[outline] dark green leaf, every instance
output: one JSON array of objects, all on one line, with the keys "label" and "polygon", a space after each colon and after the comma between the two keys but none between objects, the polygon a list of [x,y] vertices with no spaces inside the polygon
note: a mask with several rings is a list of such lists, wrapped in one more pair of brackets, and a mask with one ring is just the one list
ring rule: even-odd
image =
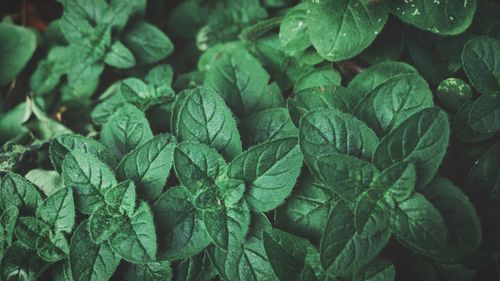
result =
[{"label": "dark green leaf", "polygon": [[483,94],[492,95],[498,95],[500,92],[500,43],[499,41],[489,37],[478,37],[470,41],[465,46],[462,55],[462,63],[469,79],[476,89]]}]

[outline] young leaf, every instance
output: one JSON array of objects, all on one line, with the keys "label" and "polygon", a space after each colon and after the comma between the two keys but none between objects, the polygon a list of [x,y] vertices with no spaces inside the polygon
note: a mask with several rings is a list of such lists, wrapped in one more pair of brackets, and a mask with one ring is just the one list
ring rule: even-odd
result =
[{"label": "young leaf", "polygon": [[137,59],[139,63],[146,64],[154,63],[162,60],[172,53],[174,48],[172,43],[168,37],[154,25],[141,21],[132,26],[125,36],[124,43],[132,52]]},{"label": "young leaf", "polygon": [[142,263],[154,260],[156,259],[157,247],[157,239],[153,217],[150,207],[144,202],[140,202],[137,209],[130,218],[126,218],[125,222],[121,224],[117,232],[110,238],[109,243],[112,249],[125,260],[134,263]]},{"label": "young leaf", "polygon": [[131,181],[124,181],[109,189],[105,192],[104,196],[106,204],[120,211],[129,216],[133,216],[132,215],[135,209],[136,201],[136,188],[135,184]]},{"label": "young leaf", "polygon": [[459,34],[467,29],[471,23],[476,9],[476,0],[445,0],[429,2],[425,0],[416,0],[411,2],[395,1],[389,1],[388,5],[393,13],[402,20],[419,28],[431,31],[438,34],[449,35]]},{"label": "young leaf", "polygon": [[51,195],[37,208],[36,213],[37,217],[46,222],[56,232],[63,231],[67,233],[70,233],[74,225],[75,219],[75,207],[73,197],[73,191],[69,188],[62,188],[57,192]]},{"label": "young leaf", "polygon": [[265,110],[258,113],[254,114],[242,121],[240,128],[243,140],[247,147],[276,139],[290,137],[295,137],[299,134],[297,129],[291,120],[287,108],[275,108],[273,109]]},{"label": "young leaf", "polygon": [[414,162],[417,172],[417,188],[424,186],[431,181],[437,171],[446,151],[449,137],[449,126],[447,117],[439,108],[427,108],[416,113],[407,119],[383,138],[376,150],[373,157],[375,165],[381,169],[386,168],[396,162],[409,161]]},{"label": "young leaf", "polygon": [[173,158],[173,153],[175,142],[175,138],[169,134],[165,134],[156,137],[141,145],[123,158],[116,169],[117,178],[121,180],[133,180],[136,186],[138,194],[147,200],[152,201],[160,195],[163,189],[172,166]]},{"label": "young leaf", "polygon": [[142,144],[152,139],[153,137],[149,124],[142,111],[141,111],[136,107],[132,105],[125,105],[117,111],[108,121],[103,127],[101,134],[101,142],[109,148],[118,159],[122,157]]},{"label": "young leaf", "polygon": [[4,86],[14,79],[27,63],[36,49],[36,36],[34,32],[27,28],[21,26],[17,26],[6,22],[0,24],[0,61],[3,61],[0,65],[0,86]]},{"label": "young leaf", "polygon": [[237,129],[235,120],[230,111],[225,105],[223,100],[216,92],[209,88],[200,87],[191,91],[184,98],[180,109],[177,110],[177,122],[174,126],[174,130],[176,135],[180,141],[188,141],[204,143],[218,151],[229,160],[240,154],[242,150],[240,137]]},{"label": "young leaf", "polygon": [[91,238],[94,243],[100,244],[107,240],[111,237],[119,230],[126,219],[119,211],[111,206],[107,205],[103,205],[94,210],[94,211],[88,220],[88,230]]},{"label": "young leaf", "polygon": [[407,199],[413,193],[416,180],[416,172],[415,165],[411,163],[407,162],[398,162],[384,170],[375,178],[371,184],[375,188],[380,190],[383,192],[388,192],[391,197],[397,202],[401,202]]},{"label": "young leaf", "polygon": [[325,1],[308,1],[306,6],[308,10],[307,18],[306,22],[311,42],[319,54],[324,58],[330,61],[338,61],[348,59],[360,53],[369,46],[384,26],[388,18],[388,11],[384,3],[375,3],[371,1],[345,0],[338,1],[334,0],[327,0]]},{"label": "young leaf", "polygon": [[160,241],[159,250],[159,258],[177,259],[189,257],[202,251],[211,241],[202,219],[202,213],[196,209],[192,201],[193,199],[190,191],[183,187],[175,187],[169,189],[158,198],[153,207],[154,215],[158,229],[158,236],[164,238]]},{"label": "young leaf", "polygon": [[487,95],[498,95],[500,92],[500,43],[498,40],[488,37],[483,36],[470,40],[464,47],[462,55],[462,61],[464,69],[469,79],[475,88],[481,93]]},{"label": "young leaf", "polygon": [[78,209],[85,214],[91,214],[95,209],[104,204],[104,193],[117,184],[115,177],[111,170],[103,163],[91,154],[86,153],[79,151],[73,151],[67,155],[63,163],[62,173],[64,186],[74,189]]},{"label": "young leaf", "polygon": [[203,144],[191,143],[182,143],[175,148],[174,153],[174,167],[180,182],[190,191],[195,194],[201,189],[203,189],[214,184],[217,179],[224,177],[227,171],[227,165],[221,155],[219,154],[213,149]]},{"label": "young leaf", "polygon": [[17,174],[13,173],[8,173],[2,180],[0,184],[0,206],[2,210],[7,210],[10,206],[14,206],[20,209],[24,209],[28,211],[35,211],[42,201],[41,197],[35,186],[23,177]]},{"label": "young leaf", "polygon": [[272,91],[268,83],[270,78],[268,74],[256,59],[243,49],[232,49],[222,53],[217,59],[214,64],[206,74],[205,85],[213,88],[219,93],[234,113],[241,117],[244,117],[268,108],[279,106],[283,104],[283,99],[281,94]]},{"label": "young leaf", "polygon": [[390,232],[386,230],[382,230],[368,237],[363,237],[356,233],[354,225],[354,218],[353,211],[346,201],[339,201],[332,209],[330,213],[321,239],[320,252],[321,265],[328,274],[335,276],[344,276],[350,273],[354,273],[367,264],[379,253],[389,240],[390,236]]},{"label": "young leaf", "polygon": [[243,153],[233,160],[229,166],[228,171],[229,177],[243,180],[247,184],[248,188],[245,198],[252,209],[258,211],[268,211],[277,207],[290,193],[294,185],[299,174],[303,159],[302,155],[299,150],[296,138],[285,138],[265,143],[251,148]]},{"label": "young leaf", "polygon": [[123,275],[125,281],[134,281],[138,280],[149,281],[169,281],[173,280],[173,275],[170,261],[156,261],[154,262],[149,262],[144,264],[128,265]]},{"label": "young leaf", "polygon": [[109,280],[114,273],[120,262],[120,257],[112,251],[108,243],[95,244],[91,239],[88,230],[88,222],[84,221],[78,226],[73,235],[71,242],[69,254],[69,258],[72,275],[74,281],[100,281]]},{"label": "young leaf", "polygon": [[344,113],[334,109],[320,110],[310,112],[303,117],[300,123],[299,134],[299,142],[301,150],[304,155],[305,162],[311,165],[315,162],[318,157],[329,154],[344,154],[364,159],[370,161],[379,141],[375,133],[362,122],[350,114]]}]

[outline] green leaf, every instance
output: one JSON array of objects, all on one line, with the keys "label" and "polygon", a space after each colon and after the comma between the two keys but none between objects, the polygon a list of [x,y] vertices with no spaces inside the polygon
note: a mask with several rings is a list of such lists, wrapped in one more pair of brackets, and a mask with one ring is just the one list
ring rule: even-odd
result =
[{"label": "green leaf", "polygon": [[136,188],[135,184],[131,181],[124,181],[111,188],[106,191],[104,195],[106,204],[131,217],[135,209],[136,201]]},{"label": "green leaf", "polygon": [[34,253],[30,251],[23,245],[19,242],[16,242],[9,248],[5,251],[1,266],[1,276],[2,280],[12,280],[35,281],[42,274],[46,267],[46,263]]},{"label": "green leaf", "polygon": [[121,180],[132,180],[135,184],[139,195],[147,200],[151,201],[159,196],[164,187],[173,162],[173,154],[175,143],[175,138],[169,134],[165,134],[156,137],[141,145],[123,158],[116,169],[117,178]]},{"label": "green leaf", "polygon": [[181,261],[177,267],[177,280],[182,281],[209,281],[217,275],[216,271],[209,258],[205,250],[204,252]]},{"label": "green leaf", "polygon": [[219,247],[226,249],[230,249],[235,245],[240,245],[240,243],[244,241],[245,235],[247,234],[250,222],[250,211],[246,202],[243,199],[238,202],[231,204],[230,202],[224,201],[224,206],[214,210],[205,210],[203,213],[203,218],[207,232],[210,236],[213,242]]},{"label": "green leaf", "polygon": [[159,197],[153,207],[154,214],[158,231],[158,236],[162,238],[159,247],[159,257],[163,259],[177,259],[189,257],[202,251],[212,241],[206,230],[202,218],[202,213],[195,208],[190,191],[183,187],[175,187],[169,189]]},{"label": "green leaf", "polygon": [[287,108],[275,108],[273,109],[265,110],[250,116],[241,122],[240,129],[243,140],[247,147],[254,145],[281,138],[298,136],[298,131],[290,118]]},{"label": "green leaf", "polygon": [[35,186],[23,177],[17,174],[13,173],[8,173],[1,182],[0,187],[0,204],[2,210],[6,210],[11,206],[15,206],[21,209],[26,210],[33,213],[42,201],[41,197]]},{"label": "green leaf", "polygon": [[339,201],[332,209],[330,213],[321,239],[320,252],[321,265],[328,274],[335,276],[344,276],[351,273],[354,273],[367,264],[378,254],[387,243],[390,237],[390,232],[386,230],[382,230],[368,237],[363,237],[356,233],[354,225],[354,218],[353,211],[346,201]]},{"label": "green leaf", "polygon": [[313,69],[306,73],[302,75],[296,80],[294,84],[293,91],[296,93],[302,90],[313,87],[327,86],[334,85],[340,86],[342,77],[339,71],[332,67],[322,67]]},{"label": "green leaf", "polygon": [[177,109],[177,121],[174,125],[174,132],[180,141],[188,141],[204,143],[220,152],[224,156],[228,159],[232,159],[236,156],[240,154],[242,150],[240,137],[237,129],[235,120],[230,111],[225,105],[223,100],[216,92],[209,88],[200,87],[191,91],[184,97],[179,109]]},{"label": "green leaf", "polygon": [[114,157],[108,150],[105,146],[95,140],[78,135],[72,134],[67,134],[56,137],[51,143],[49,150],[50,155],[52,163],[55,169],[61,173],[63,161],[68,154],[73,151],[82,151],[86,153],[90,153],[106,163],[113,166],[116,161]]},{"label": "green leaf", "polygon": [[206,74],[205,85],[213,88],[220,94],[232,111],[241,117],[244,117],[268,108],[277,107],[283,104],[283,97],[279,92],[273,91],[271,86],[268,84],[270,77],[258,61],[243,49],[238,48],[224,51],[217,59]]},{"label": "green leaf", "polygon": [[322,183],[331,188],[334,193],[345,200],[352,201],[363,192],[369,188],[371,182],[379,173],[375,166],[370,163],[352,156],[341,154],[329,154],[318,157],[313,163],[308,163],[309,167],[313,173]]},{"label": "green leaf", "polygon": [[41,190],[44,195],[49,197],[60,190],[63,189],[61,176],[58,172],[54,171],[39,169],[34,169],[26,173],[25,178],[36,186]]},{"label": "green leaf", "polygon": [[80,211],[86,214],[90,214],[96,209],[104,203],[104,193],[117,184],[117,182],[113,173],[104,163],[91,154],[85,153],[81,151],[73,151],[67,155],[63,163],[62,170],[63,182],[66,187],[74,189],[77,206]]},{"label": "green leaf", "polygon": [[309,247],[313,248],[314,247],[306,240],[276,229],[272,229],[263,233],[263,242],[266,253],[269,259],[274,272],[280,280],[300,280],[301,274],[307,264],[306,263],[306,257]]},{"label": "green leaf", "polygon": [[128,265],[123,274],[125,281],[134,281],[138,280],[149,281],[169,281],[173,280],[173,275],[170,261],[156,261],[154,262],[149,262],[144,264]]},{"label": "green leaf", "polygon": [[[469,119],[471,115],[472,106],[474,105],[474,101],[469,101],[459,108],[453,119],[450,119],[452,136],[460,141],[468,143],[482,141],[487,139],[493,136],[496,132],[479,132],[473,129],[469,123]],[[480,112],[480,117],[482,114]],[[479,119],[475,121],[480,121]]]},{"label": "green leaf", "polygon": [[167,36],[155,26],[143,21],[140,21],[131,27],[128,31],[125,36],[124,44],[130,49],[139,63],[144,64],[149,64],[157,62],[164,59],[172,53],[174,49],[173,44]]},{"label": "green leaf", "polygon": [[48,262],[56,262],[65,258],[69,252],[69,247],[65,237],[59,232],[52,233],[49,225],[38,219],[31,217],[20,217],[17,222],[15,230],[15,234],[19,240],[28,248],[36,251],[39,256],[44,260]]},{"label": "green leaf", "polygon": [[473,94],[472,90],[469,85],[462,80],[457,78],[449,78],[442,81],[438,86],[436,93],[440,101],[448,108],[453,110],[457,110],[472,98]]},{"label": "green leaf", "polygon": [[12,246],[13,242],[15,226],[16,226],[17,220],[19,216],[19,210],[16,206],[11,206],[2,213],[0,217],[0,224],[2,227],[3,240],[0,244],[6,243],[8,246]]},{"label": "green leaf", "polygon": [[91,239],[88,230],[88,222],[84,221],[76,229],[71,240],[69,255],[69,259],[73,278],[74,281],[104,281],[109,280],[114,273],[120,262],[120,257],[112,251],[108,243],[95,244]]},{"label": "green leaf", "polygon": [[91,238],[94,243],[99,244],[107,240],[114,234],[117,232],[126,219],[124,219],[122,214],[116,209],[111,206],[107,205],[103,205],[94,210],[94,211],[88,220],[88,230]]},{"label": "green leaf", "polygon": [[285,50],[291,53],[303,51],[311,45],[311,42],[309,38],[307,22],[307,13],[306,4],[300,4],[287,11],[280,25],[279,38],[282,45]]},{"label": "green leaf", "polygon": [[395,280],[396,275],[395,268],[394,264],[388,261],[380,259],[376,259],[366,267],[361,270],[354,275],[353,281],[391,281]]},{"label": "green leaf", "polygon": [[36,213],[37,217],[46,222],[56,232],[63,231],[70,234],[75,222],[75,207],[74,203],[72,190],[68,188],[63,188],[51,195],[37,208]]},{"label": "green leaf", "polygon": [[124,105],[113,115],[103,127],[101,133],[101,142],[109,148],[117,158],[120,158],[153,138],[153,135],[149,126],[149,124],[142,111],[141,111],[136,107],[132,105]]},{"label": "green leaf", "polygon": [[211,260],[218,272],[222,280],[229,281],[255,281],[264,280],[275,281],[279,280],[275,275],[263,245],[263,232],[270,229],[271,225],[265,216],[259,213],[254,213],[252,216],[251,228],[243,244],[228,251],[226,251],[219,247],[209,247],[207,251]]},{"label": "green leaf", "polygon": [[216,180],[224,177],[227,171],[227,165],[221,155],[214,149],[207,146],[207,145],[195,143],[184,143],[177,145],[174,151],[174,167],[180,182],[190,191],[195,194],[200,190],[212,185],[214,185]]},{"label": "green leaf", "polygon": [[475,130],[481,133],[493,133],[500,130],[500,91],[498,95],[483,95],[478,98],[472,105],[469,113],[468,122],[473,130]]},{"label": "green leaf", "polygon": [[120,226],[118,231],[113,234],[109,241],[111,248],[124,259],[133,263],[142,263],[154,260],[156,259],[157,247],[157,239],[153,217],[150,207],[144,202],[140,202],[138,208],[130,218],[127,217],[124,222]]},{"label": "green leaf", "polygon": [[386,228],[387,224],[386,214],[384,207],[381,203],[384,194],[383,190],[375,188],[370,188],[362,193],[356,201],[354,209],[354,225],[358,234],[362,237],[369,237]]},{"label": "green leaf", "polygon": [[36,48],[36,37],[34,32],[27,28],[7,23],[0,23],[0,61],[3,61],[0,65],[0,86],[4,86],[11,82],[21,71],[25,66],[33,54]]},{"label": "green leaf", "polygon": [[382,136],[388,133],[409,117],[422,109],[433,106],[433,96],[426,81],[418,75],[411,74],[409,75],[400,75],[393,79],[389,79],[372,90],[362,99],[355,109],[355,115],[363,121],[375,131],[377,135]]},{"label": "green leaf", "polygon": [[277,209],[275,214],[276,226],[293,234],[308,238],[312,241],[319,241],[332,204],[338,200],[338,197],[335,195],[330,187],[317,180],[311,172],[307,170],[308,171],[302,174],[293,190],[292,194],[287,198],[284,204]]},{"label": "green leaf", "polygon": [[111,45],[111,49],[109,50],[104,58],[104,62],[109,65],[118,68],[129,68],[135,66],[136,63],[135,58],[131,51],[124,45],[119,41],[117,41]]},{"label": "green leaf", "polygon": [[479,92],[486,95],[498,95],[500,92],[500,43],[499,41],[489,37],[482,36],[471,40],[464,47],[462,55],[462,62],[466,73],[470,81]]},{"label": "green leaf", "polygon": [[431,183],[422,190],[422,194],[433,204],[443,217],[445,225],[448,230],[448,235],[446,243],[442,245],[436,254],[433,253],[431,257],[444,262],[456,261],[458,262],[474,253],[480,246],[482,239],[482,228],[474,207],[465,194],[456,186],[450,181],[445,178],[440,177],[436,177]]},{"label": "green leaf", "polygon": [[230,164],[228,170],[229,177],[239,179],[245,182],[248,188],[245,198],[252,209],[258,211],[268,211],[275,208],[290,194],[292,189],[295,184],[301,168],[303,159],[298,146],[296,138],[284,138],[258,145],[251,148],[234,159]]},{"label": "green leaf", "polygon": [[120,93],[126,102],[130,103],[138,107],[139,109],[144,110],[153,104],[157,102],[158,97],[156,96],[156,92],[154,88],[150,85],[148,85],[141,80],[137,78],[127,78],[121,82],[120,87]]},{"label": "green leaf", "polygon": [[466,30],[471,23],[476,9],[476,0],[462,0],[458,1],[452,0],[445,0],[429,2],[424,0],[416,0],[411,2],[397,1],[389,1],[388,5],[393,13],[402,20],[418,27],[418,28],[428,30],[438,34],[449,35],[458,34]]},{"label": "green leaf", "polygon": [[303,117],[300,123],[299,134],[299,142],[301,150],[304,155],[305,162],[311,166],[318,158],[328,154],[344,154],[364,159],[370,161],[379,141],[375,133],[362,122],[350,114],[344,113],[334,109],[310,111]]},{"label": "green leaf", "polygon": [[500,196],[500,143],[497,143],[486,151],[480,157],[473,165],[467,176],[466,183],[467,188],[470,194],[480,195],[490,199],[498,200]]},{"label": "green leaf", "polygon": [[310,39],[317,52],[324,58],[330,61],[338,61],[348,59],[360,53],[371,44],[377,35],[382,29],[388,19],[388,12],[384,3],[375,3],[371,1],[347,0],[335,1],[337,0],[328,0],[324,1],[307,1],[307,7],[308,11],[306,24],[308,29]]},{"label": "green leaf", "polygon": [[352,96],[344,87],[331,85],[332,86],[321,86],[302,90],[291,96],[288,100],[288,108],[290,116],[296,126],[299,126],[301,118],[309,112],[322,109],[336,109],[343,112],[349,112],[351,108]]},{"label": "green leaf", "polygon": [[383,192],[388,192],[390,197],[394,199],[397,202],[401,202],[406,200],[413,193],[416,180],[416,172],[415,165],[411,163],[407,162],[398,162],[389,167],[381,172],[374,180],[371,185],[375,188],[379,189]]},{"label": "green leaf", "polygon": [[390,226],[392,230],[396,235],[399,241],[412,250],[425,255],[432,255],[438,252],[445,243],[448,234],[446,226],[442,216],[439,212],[425,197],[418,193],[415,193],[404,201],[399,203],[397,207],[393,212],[390,219]]},{"label": "green leaf", "polygon": [[383,138],[376,150],[373,157],[375,165],[381,169],[386,168],[397,162],[410,161],[415,164],[417,175],[416,188],[424,186],[430,182],[438,170],[447,148],[449,136],[449,128],[448,119],[444,113],[438,108],[427,108],[416,113],[407,119]]}]

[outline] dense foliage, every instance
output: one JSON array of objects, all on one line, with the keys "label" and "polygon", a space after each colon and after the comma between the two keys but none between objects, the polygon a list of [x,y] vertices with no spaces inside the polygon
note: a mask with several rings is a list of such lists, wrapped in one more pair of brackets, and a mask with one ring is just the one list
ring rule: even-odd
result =
[{"label": "dense foliage", "polygon": [[1,1],[0,7],[0,280],[104,281],[108,280],[343,281],[440,281],[498,280],[500,276],[500,84],[500,2],[484,0],[234,0],[97,0],[17,1]]}]

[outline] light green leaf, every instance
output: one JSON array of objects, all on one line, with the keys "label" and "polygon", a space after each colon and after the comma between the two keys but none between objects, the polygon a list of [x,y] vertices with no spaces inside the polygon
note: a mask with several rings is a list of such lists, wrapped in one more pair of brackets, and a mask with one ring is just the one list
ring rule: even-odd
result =
[{"label": "light green leaf", "polygon": [[438,34],[449,35],[459,34],[467,29],[471,23],[476,9],[476,0],[445,0],[437,1],[417,0],[410,2],[399,0],[394,1],[388,1],[388,5],[393,13],[403,21],[416,26],[421,29],[428,30]]},{"label": "light green leaf", "polygon": [[275,208],[290,194],[292,189],[295,184],[301,168],[303,159],[298,146],[296,138],[284,138],[258,145],[251,148],[234,159],[229,166],[228,173],[229,177],[239,179],[245,182],[248,188],[245,198],[252,209],[258,211],[268,211]]},{"label": "light green leaf", "polygon": [[281,44],[285,50],[291,53],[303,51],[311,45],[311,41],[310,41],[306,23],[307,19],[307,13],[306,4],[302,3],[290,9],[285,15],[282,21],[280,26],[279,37]]},{"label": "light green leaf", "polygon": [[153,137],[149,124],[143,112],[133,105],[124,105],[113,115],[103,127],[101,133],[101,142],[109,148],[117,158],[121,158],[134,149],[152,139]]},{"label": "light green leaf", "polygon": [[306,73],[302,75],[296,80],[294,84],[293,91],[296,93],[302,90],[313,87],[327,86],[334,85],[340,86],[342,77],[339,71],[329,65],[328,67],[315,68]]},{"label": "light green leaf", "polygon": [[319,54],[324,58],[331,61],[338,61],[348,59],[360,53],[367,48],[381,31],[388,19],[388,11],[384,3],[375,3],[371,1],[347,0],[327,0],[323,1],[307,1],[307,7],[308,13],[306,22],[311,42]]},{"label": "light green leaf", "polygon": [[123,158],[116,169],[117,178],[121,180],[131,180],[135,182],[139,196],[147,200],[151,201],[159,196],[164,187],[171,168],[173,160],[173,154],[175,143],[175,138],[169,134],[164,134],[154,138],[139,146],[134,150]]},{"label": "light green leaf", "polygon": [[39,188],[45,196],[50,196],[55,193],[62,189],[63,189],[61,176],[58,172],[54,171],[39,169],[33,169],[28,172],[24,177]]},{"label": "light green leaf", "polygon": [[462,63],[469,79],[473,85],[480,93],[490,95],[496,95],[500,94],[500,43],[499,41],[489,37],[482,36],[471,40],[465,45],[462,55]]},{"label": "light green leaf", "polygon": [[4,86],[14,79],[25,66],[34,52],[36,47],[36,37],[34,32],[27,28],[7,23],[0,23],[0,61],[2,62],[0,65],[0,86]]},{"label": "light green leaf", "polygon": [[109,65],[118,68],[129,68],[135,66],[136,62],[134,56],[130,50],[120,42],[116,40],[116,42],[112,44],[110,49],[104,58],[104,62]]},{"label": "light green leaf", "polygon": [[86,214],[90,214],[96,209],[104,203],[104,193],[117,184],[117,182],[113,173],[108,167],[93,155],[79,151],[73,151],[67,155],[63,163],[62,169],[63,183],[65,187],[74,189],[77,206],[80,211]]},{"label": "light green leaf", "polygon": [[445,154],[449,139],[449,126],[447,116],[438,108],[428,108],[418,112],[407,119],[383,138],[376,150],[373,157],[374,163],[379,169],[384,169],[397,162],[410,161],[415,164],[417,175],[416,188],[424,186],[431,181],[438,169]]},{"label": "light green leaf", "polygon": [[108,281],[114,273],[120,262],[120,257],[112,251],[108,243],[95,244],[91,239],[88,230],[88,222],[84,221],[78,226],[73,235],[71,242],[69,254],[69,258],[72,275],[74,281]]},{"label": "light green leaf", "polygon": [[240,154],[242,150],[240,137],[237,129],[235,120],[230,111],[225,105],[224,101],[216,92],[209,88],[199,87],[191,91],[184,97],[179,109],[176,110],[177,118],[177,123],[174,124],[174,132],[180,141],[188,141],[204,143],[218,151],[229,160]]}]

